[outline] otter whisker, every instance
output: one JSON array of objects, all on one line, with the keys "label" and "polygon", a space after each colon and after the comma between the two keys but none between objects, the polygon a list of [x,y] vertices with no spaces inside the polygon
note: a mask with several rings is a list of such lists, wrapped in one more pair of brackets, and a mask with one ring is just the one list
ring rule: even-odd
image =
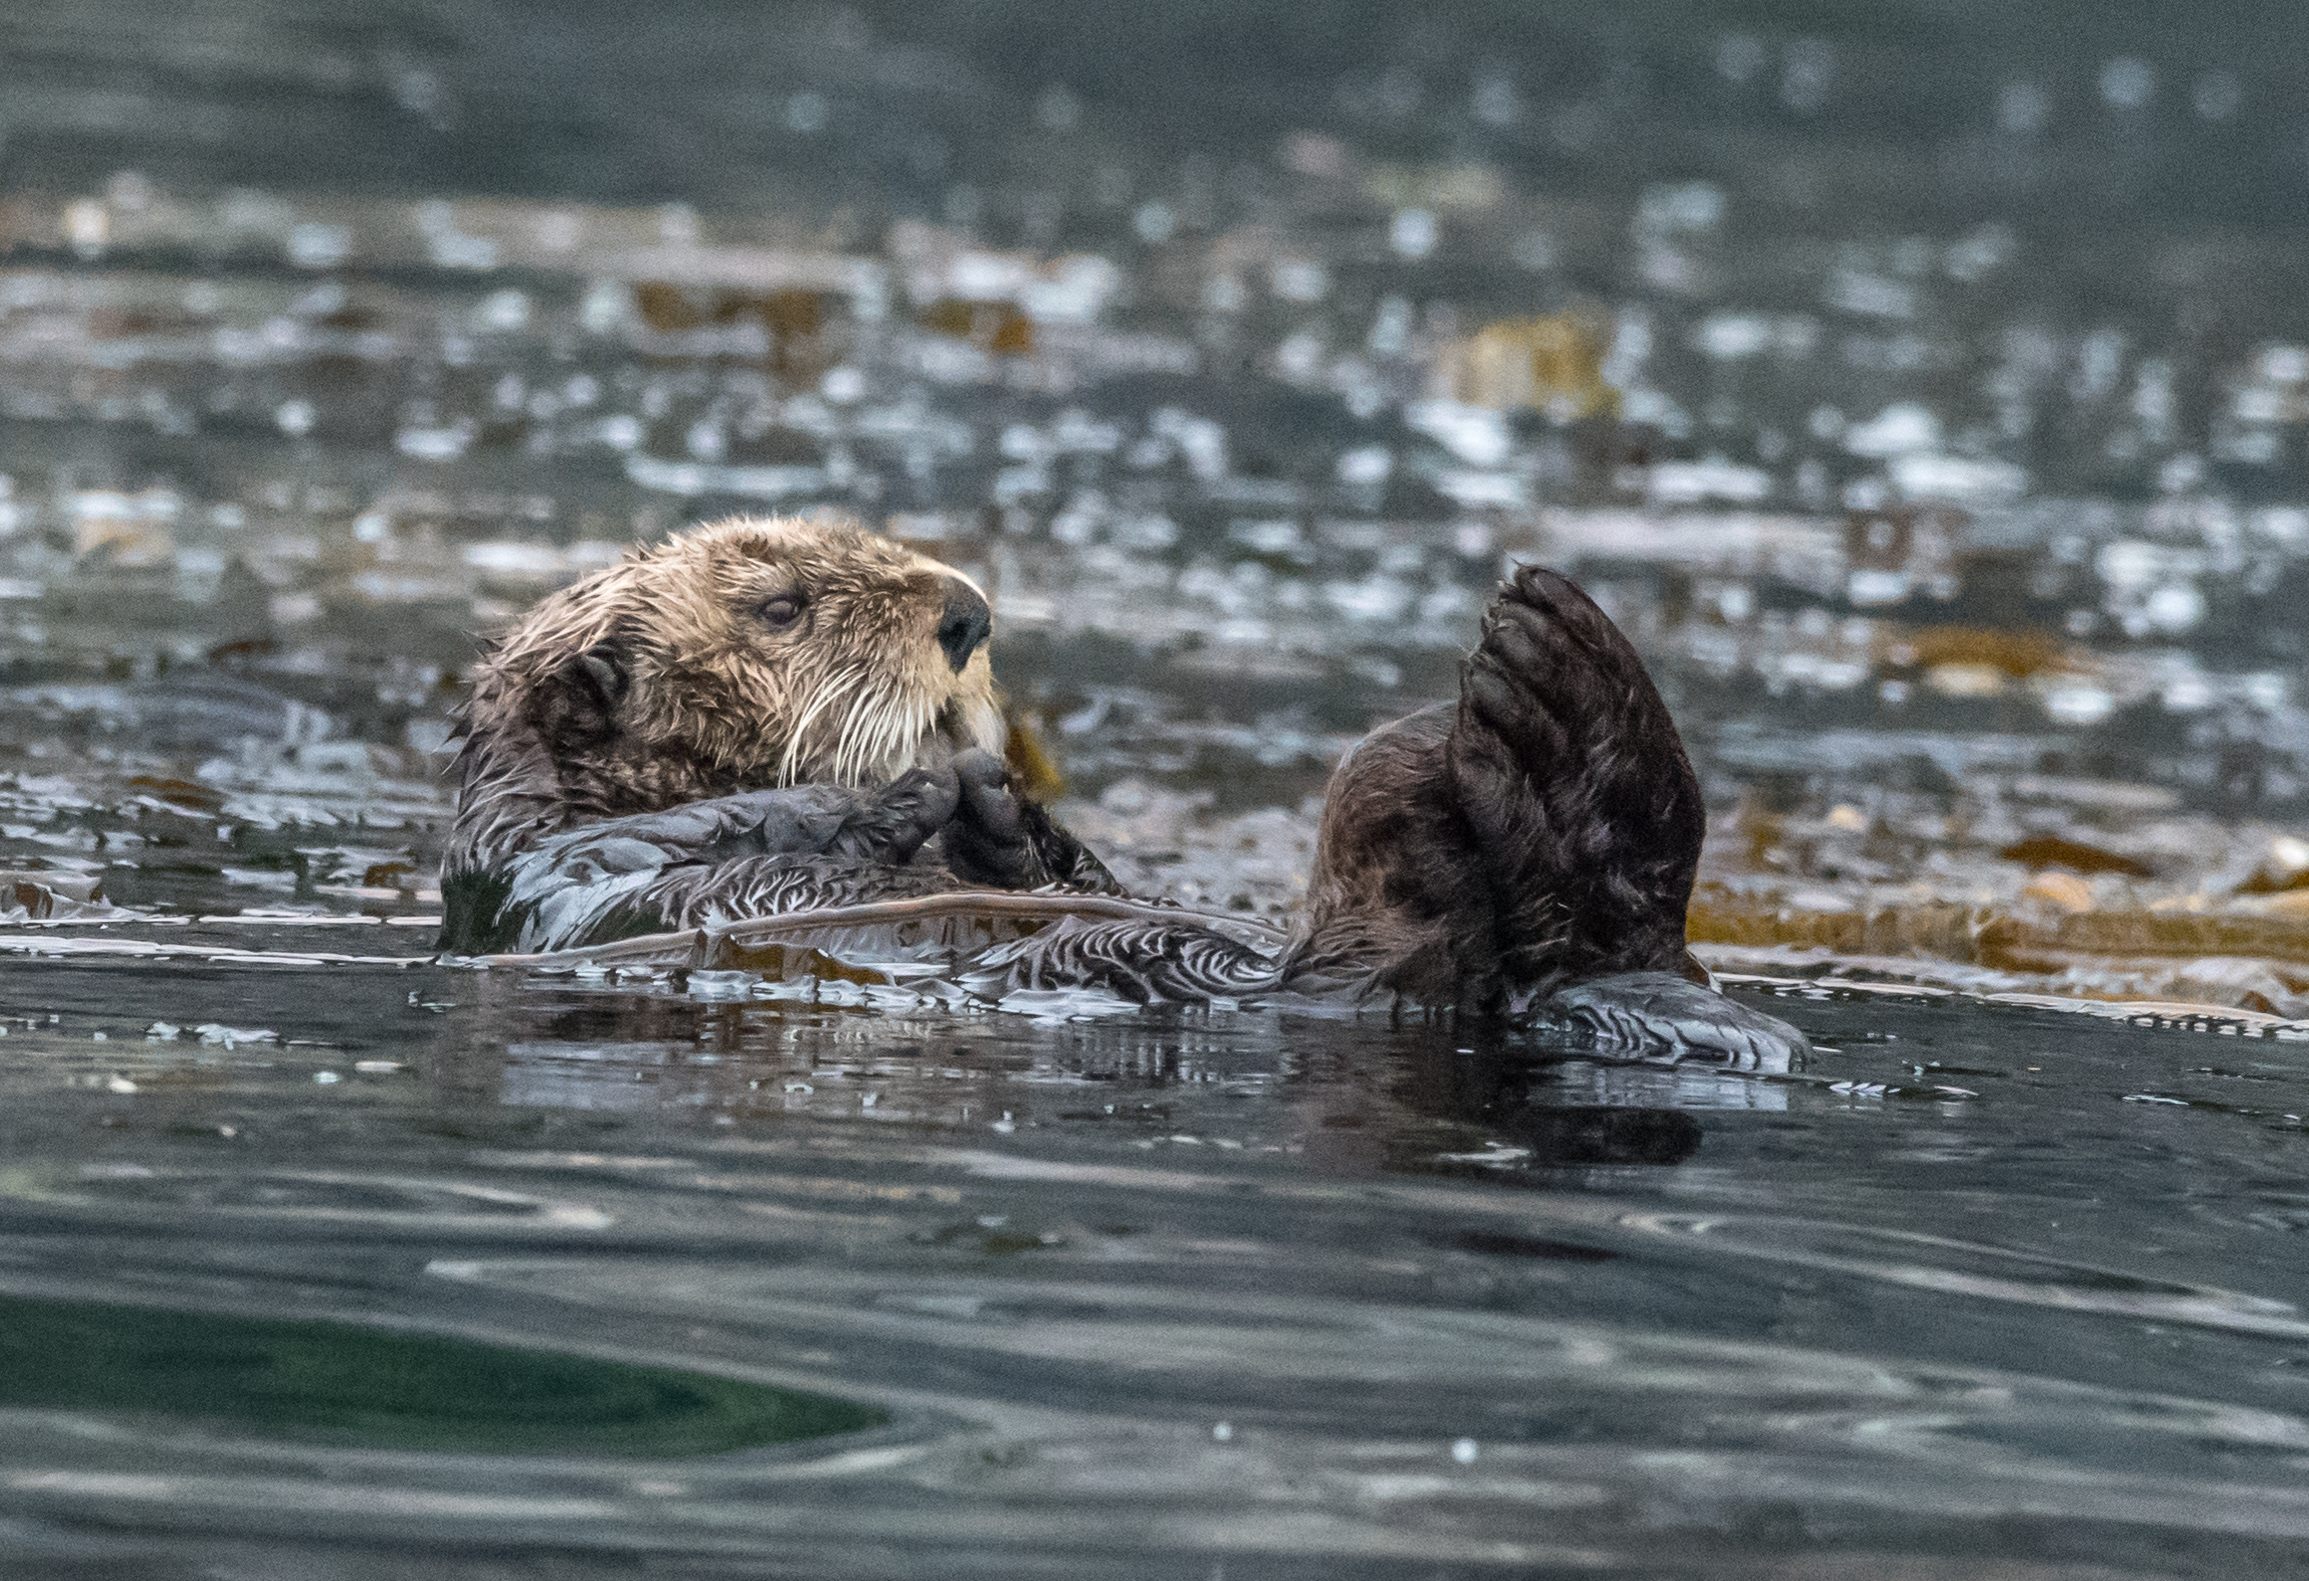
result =
[{"label": "otter whisker", "polygon": [[777,776],[781,784],[795,783],[804,740],[811,725],[834,695],[831,686],[822,686],[813,696],[788,733]]},{"label": "otter whisker", "polygon": [[875,718],[875,726],[869,743],[872,762],[877,773],[886,777],[899,772],[898,749],[914,714],[915,706],[911,699],[892,698],[885,701]]},{"label": "otter whisker", "polygon": [[880,707],[881,688],[876,685],[868,685],[860,690],[845,718],[840,759],[845,777],[852,782],[863,780],[868,767],[867,739]]},{"label": "otter whisker", "polygon": [[902,771],[915,755],[933,717],[933,709],[920,697],[910,697],[883,715],[882,727],[876,743],[878,764],[883,775],[894,775]]},{"label": "otter whisker", "polygon": [[879,686],[867,685],[858,689],[844,718],[837,740],[834,768],[838,780],[853,781],[861,777],[864,765],[859,737],[861,725],[872,718],[871,709],[880,692]]},{"label": "otter whisker", "polygon": [[877,744],[878,761],[884,774],[898,773],[905,759],[911,756],[905,749],[916,734],[915,722],[919,712],[918,700],[908,699],[884,714]]},{"label": "otter whisker", "polygon": [[870,759],[879,774],[889,776],[897,772],[897,750],[916,711],[913,699],[885,699],[875,717],[873,730],[869,741]]},{"label": "otter whisker", "polygon": [[855,671],[838,670],[824,679],[789,734],[779,773],[780,783],[796,783],[800,763],[811,727],[821,712],[840,699],[848,684],[855,682]]},{"label": "otter whisker", "polygon": [[876,706],[864,719],[858,745],[859,767],[862,773],[870,768],[884,778],[894,773],[895,747],[913,712],[912,702],[894,700],[877,693],[874,700]]},{"label": "otter whisker", "polygon": [[893,744],[892,759],[897,765],[909,762],[917,755],[924,740],[935,726],[936,710],[927,700],[915,698],[910,705],[903,737]]}]

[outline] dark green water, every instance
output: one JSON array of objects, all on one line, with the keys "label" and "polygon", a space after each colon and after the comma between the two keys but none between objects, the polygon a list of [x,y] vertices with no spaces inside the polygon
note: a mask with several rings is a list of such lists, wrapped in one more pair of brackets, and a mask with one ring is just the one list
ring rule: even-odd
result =
[{"label": "dark green water", "polygon": [[[1804,1027],[1818,1052],[1784,1073],[1599,1063],[1483,1028],[1168,1012],[1081,1022],[703,997],[672,982],[622,984],[375,965],[320,968],[18,957],[0,980],[0,1288],[9,1291],[0,1441],[0,1573],[30,1577],[456,1577],[563,1577],[937,1574],[1335,1578],[1628,1575],[2135,1581],[2296,1575],[2309,1548],[2309,1303],[2302,1042],[1792,982],[1751,1001]],[[142,1035],[166,1015],[275,1034],[230,1044]]]},{"label": "dark green water", "polygon": [[273,1320],[132,1306],[0,1297],[0,1406],[124,1414],[165,1428],[184,1425],[356,1447],[507,1454],[683,1457],[854,1431],[886,1421],[881,1413],[839,1401],[717,1377],[322,1322]]}]

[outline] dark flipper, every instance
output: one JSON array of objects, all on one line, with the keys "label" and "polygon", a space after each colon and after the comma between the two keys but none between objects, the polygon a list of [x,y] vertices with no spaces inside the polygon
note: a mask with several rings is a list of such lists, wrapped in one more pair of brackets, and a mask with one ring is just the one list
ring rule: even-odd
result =
[{"label": "dark flipper", "polygon": [[1503,979],[1534,1025],[1564,1029],[1603,1049],[1654,1058],[1708,1057],[1742,1068],[1784,1071],[1809,1045],[1798,1030],[1724,997],[1698,981],[1686,948],[1685,917],[1705,831],[1704,804],[1672,719],[1631,644],[1595,603],[1557,572],[1526,566],[1497,596],[1462,675],[1462,699],[1444,752],[1449,779],[1477,849],[1488,854]]},{"label": "dark flipper", "polygon": [[1487,614],[1479,646],[1463,667],[1461,700],[1446,751],[1450,781],[1493,889],[1504,978],[1516,988],[1614,972],[1681,970],[1685,917],[1705,829],[1701,794],[1667,709],[1628,640],[1584,593],[1556,572],[1525,566],[1501,591]]},{"label": "dark flipper", "polygon": [[1529,566],[1501,589],[1486,615],[1479,646],[1465,663],[1457,708],[1419,714],[1374,733],[1343,762],[1330,787],[1310,899],[1310,934],[1288,964],[1292,987],[1364,984],[1421,1002],[1492,1011],[1570,980],[1613,973],[1684,969],[1684,918],[1705,824],[1701,798],[1671,719],[1632,648],[1601,610],[1559,574]]}]

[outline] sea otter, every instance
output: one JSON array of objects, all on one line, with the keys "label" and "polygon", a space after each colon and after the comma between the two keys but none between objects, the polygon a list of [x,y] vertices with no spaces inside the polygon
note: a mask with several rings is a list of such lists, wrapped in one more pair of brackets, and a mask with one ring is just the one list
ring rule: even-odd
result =
[{"label": "sea otter", "polygon": [[1551,570],[1523,566],[1495,594],[1456,699],[1379,729],[1349,752],[1329,783],[1304,921],[1276,948],[1191,913],[1124,904],[1110,873],[1037,802],[1013,790],[1002,754],[1008,729],[988,658],[992,614],[983,593],[959,572],[854,526],[740,518],[684,532],[545,598],[480,660],[464,718],[458,810],[443,873],[445,952],[550,951],[804,910],[977,891],[1038,891],[1055,922],[976,963],[1011,986],[1103,985],[1133,998],[1404,1004],[1478,1014],[1535,1013],[1622,1044],[1709,1050],[1745,1061],[1786,1056],[1801,1034],[1718,996],[1685,948],[1684,918],[1705,826],[1700,792],[1669,714],[1626,638],[1576,586]]}]

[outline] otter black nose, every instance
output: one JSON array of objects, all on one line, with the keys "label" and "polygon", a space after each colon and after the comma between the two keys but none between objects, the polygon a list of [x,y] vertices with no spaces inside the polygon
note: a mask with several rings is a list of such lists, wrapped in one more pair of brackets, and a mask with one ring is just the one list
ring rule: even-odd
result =
[{"label": "otter black nose", "polygon": [[991,612],[984,598],[974,589],[958,579],[950,579],[937,634],[939,643],[955,672],[962,671],[976,651],[985,644],[991,633]]}]

